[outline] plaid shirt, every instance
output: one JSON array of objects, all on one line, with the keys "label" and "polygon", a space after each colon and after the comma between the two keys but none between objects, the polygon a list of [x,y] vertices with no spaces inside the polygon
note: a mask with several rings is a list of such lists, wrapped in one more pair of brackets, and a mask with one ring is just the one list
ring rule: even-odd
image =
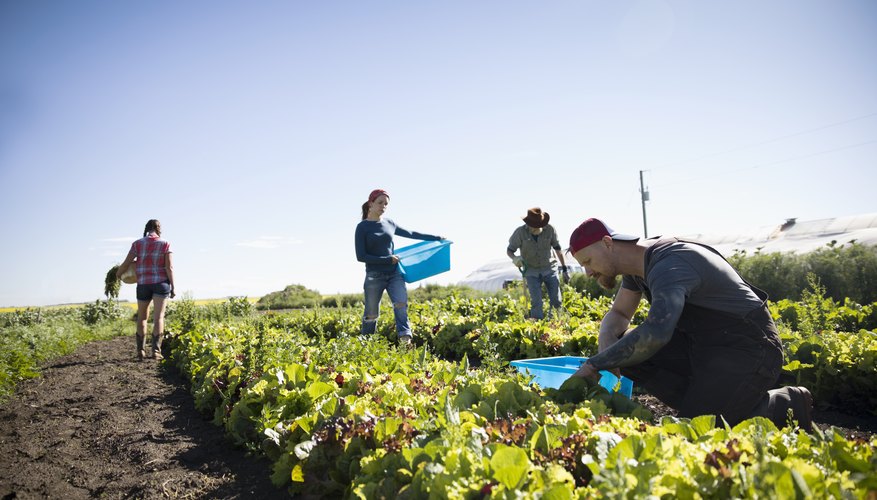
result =
[{"label": "plaid shirt", "polygon": [[156,233],[149,233],[147,236],[135,241],[132,245],[131,250],[136,257],[135,265],[136,265],[137,284],[153,284],[168,281],[168,278],[165,266],[166,260],[166,255],[171,252],[169,242],[160,239]]}]

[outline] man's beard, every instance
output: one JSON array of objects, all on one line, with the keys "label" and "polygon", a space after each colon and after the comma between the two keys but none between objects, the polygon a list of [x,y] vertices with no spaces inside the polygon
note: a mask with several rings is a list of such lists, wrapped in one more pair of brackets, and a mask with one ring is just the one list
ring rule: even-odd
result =
[{"label": "man's beard", "polygon": [[612,276],[600,275],[598,279],[598,284],[602,287],[607,290],[611,290],[615,288],[617,283],[617,276]]}]

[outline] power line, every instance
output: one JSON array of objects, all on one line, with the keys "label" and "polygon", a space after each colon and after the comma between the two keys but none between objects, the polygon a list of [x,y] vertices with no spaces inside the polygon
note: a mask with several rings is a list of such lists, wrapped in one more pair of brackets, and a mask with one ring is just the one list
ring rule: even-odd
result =
[{"label": "power line", "polygon": [[671,162],[658,167],[658,169],[679,166],[744,150],[780,141],[786,139],[803,135],[835,127],[849,123],[877,116],[877,112],[864,115],[848,119],[797,132],[750,144],[735,147],[730,149],[704,155],[679,162]]},{"label": "power line", "polygon": [[836,152],[860,147],[875,143],[877,143],[877,139],[848,145],[789,158],[775,161],[758,164],[747,167],[743,167],[735,169],[730,169],[711,173],[711,175],[698,177],[676,182],[658,185],[658,187],[668,186],[673,185],[697,181],[707,179],[721,175],[729,174],[749,170],[760,168],[769,167],[781,164]]}]

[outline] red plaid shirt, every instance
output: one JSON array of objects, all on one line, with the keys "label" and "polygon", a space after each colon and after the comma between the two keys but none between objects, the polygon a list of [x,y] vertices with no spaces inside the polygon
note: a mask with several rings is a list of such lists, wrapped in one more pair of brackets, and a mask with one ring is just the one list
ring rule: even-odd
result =
[{"label": "red plaid shirt", "polygon": [[147,236],[135,241],[132,245],[131,250],[136,257],[135,265],[136,265],[137,284],[153,284],[168,281],[168,278],[165,266],[167,254],[171,253],[169,242],[160,239],[156,233],[149,233]]}]

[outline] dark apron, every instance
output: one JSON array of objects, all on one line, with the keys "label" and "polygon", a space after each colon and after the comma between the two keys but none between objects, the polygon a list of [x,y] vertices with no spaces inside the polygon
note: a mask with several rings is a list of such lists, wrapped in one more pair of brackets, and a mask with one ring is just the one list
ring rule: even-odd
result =
[{"label": "dark apron", "polygon": [[[685,306],[670,341],[649,359],[637,365],[621,369],[622,374],[633,380],[644,389],[678,412],[678,416],[688,418],[705,414],[717,415],[717,423],[721,424],[720,416],[732,425],[754,415],[758,406],[764,406],[768,396],[767,391],[777,384],[783,363],[783,350],[776,327],[769,313],[766,301],[768,294],[746,282],[762,301],[762,305],[742,317],[725,312],[689,304]],[[650,260],[654,246],[647,250],[646,261]],[[703,246],[716,253],[711,247],[694,242],[682,241]],[[651,301],[650,291],[644,290],[648,300]]]}]

